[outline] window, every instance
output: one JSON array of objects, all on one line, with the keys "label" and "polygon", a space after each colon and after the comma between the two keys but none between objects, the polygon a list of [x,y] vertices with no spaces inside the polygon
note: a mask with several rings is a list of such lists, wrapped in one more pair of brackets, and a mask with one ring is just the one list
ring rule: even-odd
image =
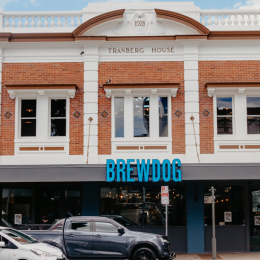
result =
[{"label": "window", "polygon": [[67,216],[80,216],[81,214],[81,194],[80,190],[65,190],[65,214],[67,214]]},{"label": "window", "polygon": [[118,228],[115,226],[109,223],[103,222],[95,222],[96,230],[96,232],[112,233],[118,233]]},{"label": "window", "polygon": [[159,137],[168,137],[168,98],[166,97],[160,97],[158,98],[159,104]]},{"label": "window", "polygon": [[[111,218],[127,227],[132,226],[165,226],[165,208],[161,203],[161,187],[128,187],[102,187],[100,197],[100,211],[102,216]],[[170,186],[169,189],[169,198],[170,204],[168,208],[168,222],[169,226],[186,226],[186,203],[185,188]]]},{"label": "window", "polygon": [[36,136],[36,100],[21,100],[21,136],[23,137],[28,136]]},{"label": "window", "polygon": [[134,122],[134,137],[149,137],[149,97],[134,97],[133,100],[133,104]]},{"label": "window", "polygon": [[148,140],[156,139],[160,137],[169,137],[169,118],[168,120],[169,112],[169,104],[170,100],[168,96],[150,95],[145,96],[133,95],[129,96],[127,95],[124,97],[114,97],[114,137],[116,138],[121,137],[135,141],[139,138],[144,138]]},{"label": "window", "polygon": [[2,191],[2,225],[5,226],[18,226],[14,224],[14,215],[17,214],[22,214],[22,223],[20,224],[30,224],[31,222],[31,218],[32,196],[32,189],[28,188],[3,188]]},{"label": "window", "polygon": [[250,134],[260,134],[260,97],[247,97],[247,133]]},{"label": "window", "polygon": [[0,232],[4,233],[5,234],[9,237],[13,239],[17,242],[21,244],[30,244],[38,242],[37,240],[32,237],[18,231],[13,229],[1,229]]},{"label": "window", "polygon": [[51,102],[51,136],[66,136],[66,99],[52,99]]},{"label": "window", "polygon": [[0,241],[5,242],[5,247],[1,248],[2,249],[17,249],[17,247],[10,241],[3,236],[0,236]]},{"label": "window", "polygon": [[232,97],[217,97],[217,134],[233,134],[232,119]]},{"label": "window", "polygon": [[[243,187],[237,186],[227,186],[223,187],[224,186],[215,187],[216,190],[215,195],[215,225],[245,225],[245,208],[244,191]],[[210,185],[204,189],[204,212],[205,226],[212,226],[212,198],[210,190]]]},{"label": "window", "polygon": [[115,113],[114,111],[115,117],[115,137],[124,137],[124,98],[122,97],[116,97],[115,100]]},{"label": "window", "polygon": [[72,222],[71,228],[72,230],[83,231],[90,232],[91,230],[91,222],[74,222],[73,224]]}]

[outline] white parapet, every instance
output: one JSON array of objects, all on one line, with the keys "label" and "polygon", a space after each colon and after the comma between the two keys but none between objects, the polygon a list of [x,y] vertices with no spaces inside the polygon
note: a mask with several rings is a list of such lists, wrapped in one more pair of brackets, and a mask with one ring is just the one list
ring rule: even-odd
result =
[{"label": "white parapet", "polygon": [[52,32],[71,32],[77,27],[82,24],[82,11],[60,11],[58,12],[46,11],[44,12],[2,12],[2,27],[0,30],[4,32]]},{"label": "white parapet", "polygon": [[177,12],[190,17],[200,22],[205,26],[212,31],[216,31],[223,30],[227,31],[256,30],[260,30],[260,9],[218,9],[202,10],[191,2],[163,2],[135,3],[123,2],[117,3],[106,2],[102,3],[89,3],[88,6],[80,11],[59,11],[29,12],[4,12],[0,9],[0,32],[22,33],[35,32],[72,32],[77,27],[86,21],[100,14],[120,9],[135,10],[160,9]]},{"label": "white parapet", "polygon": [[254,10],[246,9],[232,9],[228,10],[222,9],[217,10],[211,9],[213,10],[201,10],[201,18],[200,22],[209,29],[213,31],[226,30],[224,31],[255,30],[260,30],[260,9],[252,9]]}]

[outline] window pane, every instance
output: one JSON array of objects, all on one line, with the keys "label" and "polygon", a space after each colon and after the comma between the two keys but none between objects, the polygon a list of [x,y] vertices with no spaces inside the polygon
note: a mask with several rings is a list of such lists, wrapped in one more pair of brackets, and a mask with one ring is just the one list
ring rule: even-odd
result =
[{"label": "window pane", "polygon": [[248,134],[260,134],[260,117],[248,117],[247,120],[247,129]]},{"label": "window pane", "polygon": [[51,136],[66,136],[66,119],[51,119]]},{"label": "window pane", "polygon": [[223,115],[227,115],[232,116],[232,97],[218,97],[217,100],[217,115],[219,116]]},{"label": "window pane", "polygon": [[[245,210],[244,191],[243,187],[239,186],[223,187],[216,187],[215,200],[215,207],[216,225],[245,225]],[[211,192],[209,192],[210,186],[209,187],[205,187],[204,192],[204,212],[205,226],[212,226],[212,201]],[[228,217],[224,218],[227,213]]]},{"label": "window pane", "polygon": [[[165,207],[161,203],[161,187],[151,187],[145,188],[146,194],[145,198],[144,211],[144,225],[149,226],[165,226]],[[169,195],[168,218],[168,226],[186,226],[186,206],[185,193],[185,189],[181,187],[169,187]]]},{"label": "window pane", "polygon": [[149,137],[149,97],[134,97],[133,100],[134,123],[134,137]]},{"label": "window pane", "polygon": [[56,100],[51,100],[51,117],[66,117],[66,99],[58,100],[60,99],[54,99]]},{"label": "window pane", "polygon": [[36,136],[36,119],[22,119],[21,122],[21,136]]},{"label": "window pane", "polygon": [[232,128],[232,117],[218,117],[217,120],[217,133],[220,134],[231,134],[233,133]]},{"label": "window pane", "polygon": [[101,222],[95,222],[96,228],[96,232],[114,233],[118,233],[118,228],[115,226],[109,223]]},{"label": "window pane", "polygon": [[31,222],[31,216],[32,194],[32,190],[28,188],[17,188],[9,189],[3,188],[2,191],[2,222],[3,226],[14,226],[14,220],[15,214],[22,214],[22,224],[30,224]]},{"label": "window pane", "polygon": [[168,98],[166,97],[159,97],[159,137],[168,137]]},{"label": "window pane", "polygon": [[120,98],[119,97],[115,98],[115,137],[124,137],[124,98]]},{"label": "window pane", "polygon": [[80,216],[81,214],[81,194],[80,190],[66,190],[65,193],[65,215],[66,217],[71,216]]},{"label": "window pane", "polygon": [[72,223],[71,229],[79,231],[87,231],[85,232],[91,231],[90,226],[90,222],[79,222],[77,223]]},{"label": "window pane", "polygon": [[260,115],[260,97],[247,97],[247,115]]},{"label": "window pane", "polygon": [[60,216],[60,191],[58,190],[54,191],[52,190],[44,190],[41,192],[40,199],[40,209],[38,213],[39,213],[40,219],[38,223],[42,223],[43,222],[42,219],[44,215],[46,217],[48,221],[46,224],[51,224],[59,220]]},{"label": "window pane", "polygon": [[[102,187],[100,195],[100,212],[102,216],[109,217],[117,221],[121,223],[125,222],[127,226],[139,226],[142,224],[142,220],[141,216],[142,212],[143,192],[143,187]],[[121,222],[117,220],[119,218],[122,219]]]},{"label": "window pane", "polygon": [[29,118],[36,117],[36,100],[21,100],[21,115],[22,119],[24,117]]}]

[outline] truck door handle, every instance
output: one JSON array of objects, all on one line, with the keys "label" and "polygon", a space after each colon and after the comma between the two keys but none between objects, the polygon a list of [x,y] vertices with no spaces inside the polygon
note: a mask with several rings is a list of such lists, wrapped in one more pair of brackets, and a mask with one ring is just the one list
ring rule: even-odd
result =
[{"label": "truck door handle", "polygon": [[74,237],[74,234],[69,234],[66,236],[73,237]]},{"label": "truck door handle", "polygon": [[97,234],[99,235],[94,235],[94,237],[101,238],[101,235]]}]

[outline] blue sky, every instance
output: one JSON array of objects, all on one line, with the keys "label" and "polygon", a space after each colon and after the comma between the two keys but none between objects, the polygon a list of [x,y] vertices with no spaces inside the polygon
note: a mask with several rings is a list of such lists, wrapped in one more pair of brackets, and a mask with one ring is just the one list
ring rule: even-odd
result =
[{"label": "blue sky", "polygon": [[[94,2],[96,1],[78,0],[0,0],[0,8],[5,11],[53,11],[76,10],[80,10],[87,6],[88,2]],[[260,10],[260,0],[194,0],[195,5],[200,7],[202,9],[219,9],[248,8],[252,9],[259,8]],[[106,2],[108,1],[113,2],[113,0],[98,0],[95,2]],[[137,0],[133,0],[129,2],[138,2]],[[116,0],[119,2],[125,2],[122,0]],[[176,2],[172,0],[168,2]],[[159,0],[155,2],[160,2]],[[153,0],[150,0],[151,3]],[[166,2],[167,0],[162,1]],[[140,0],[145,1],[147,0]]]}]

